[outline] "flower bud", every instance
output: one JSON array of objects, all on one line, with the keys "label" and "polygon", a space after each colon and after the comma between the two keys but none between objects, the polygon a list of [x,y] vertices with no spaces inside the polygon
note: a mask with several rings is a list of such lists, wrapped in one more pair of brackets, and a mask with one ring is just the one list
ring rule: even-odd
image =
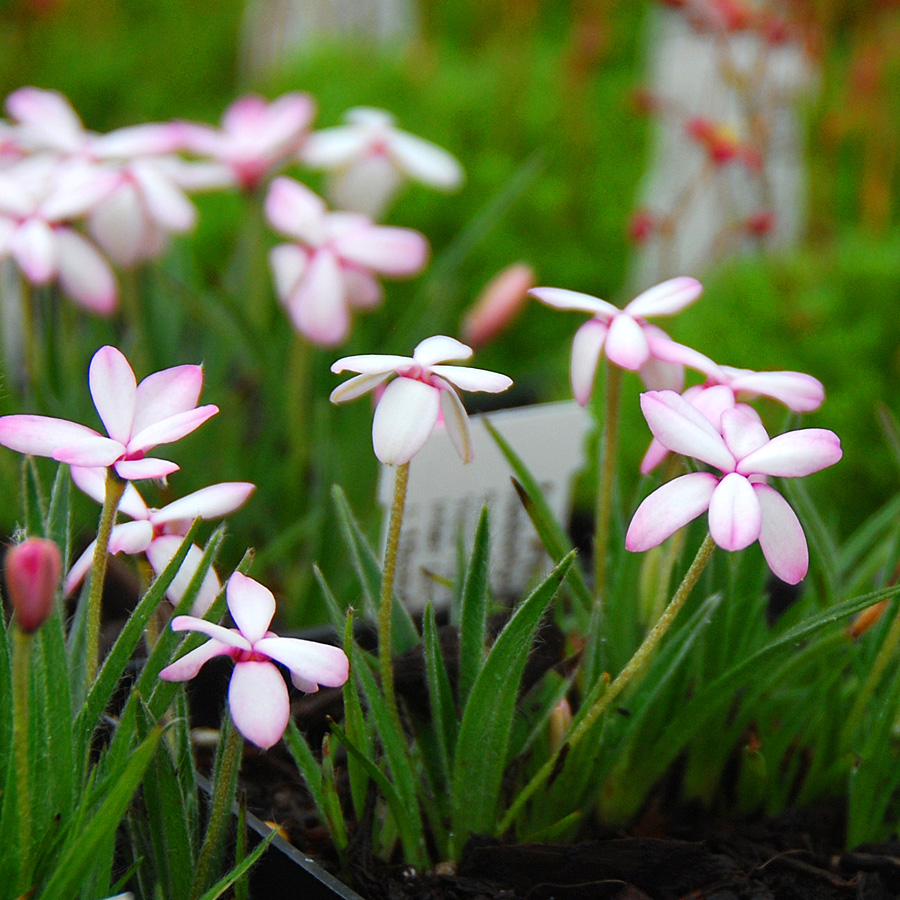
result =
[{"label": "flower bud", "polygon": [[39,538],[30,538],[8,550],[5,562],[5,577],[7,591],[18,626],[27,634],[36,631],[50,614],[55,593],[61,577],[62,563],[60,550],[54,542]]},{"label": "flower bud", "polygon": [[475,348],[484,345],[504,330],[523,306],[528,291],[534,286],[534,270],[526,263],[516,263],[504,269],[490,281],[466,315],[462,325],[462,330],[464,341]]}]

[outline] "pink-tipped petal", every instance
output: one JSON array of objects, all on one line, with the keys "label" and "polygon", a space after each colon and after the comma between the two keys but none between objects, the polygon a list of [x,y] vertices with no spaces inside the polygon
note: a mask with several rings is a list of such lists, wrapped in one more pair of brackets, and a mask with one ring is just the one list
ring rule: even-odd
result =
[{"label": "pink-tipped petal", "polygon": [[691,473],[679,477],[665,484],[649,495],[639,506],[629,526],[626,536],[626,548],[633,552],[642,552],[658,545],[707,509],[719,480],[710,473]]},{"label": "pink-tipped petal", "polygon": [[388,150],[400,169],[413,179],[443,190],[455,190],[464,182],[464,173],[461,165],[451,154],[431,142],[405,132],[393,131],[388,142]]},{"label": "pink-tipped petal", "polygon": [[305,249],[297,244],[284,243],[276,246],[269,252],[269,263],[273,276],[277,295],[283,302],[295,291],[307,271],[309,255]]},{"label": "pink-tipped petal", "polygon": [[388,372],[379,374],[365,375],[357,375],[335,388],[330,395],[330,402],[335,403],[348,402],[374,389],[386,381],[394,373]]},{"label": "pink-tipped petal", "polygon": [[731,473],[724,477],[711,496],[709,508],[709,522],[710,534],[717,545],[729,551],[735,551],[743,549],[758,539],[760,533],[762,518],[761,509],[752,485],[744,476]]},{"label": "pink-tipped petal", "polygon": [[763,484],[755,484],[754,488],[762,511],[762,524],[759,540],[764,557],[774,574],[782,580],[790,584],[799,583],[805,576],[808,570],[808,549],[803,529],[795,513],[785,499],[775,489]]},{"label": "pink-tipped petal", "polygon": [[304,144],[300,153],[301,159],[306,165],[315,168],[335,168],[344,166],[364,151],[368,140],[367,136],[358,129],[345,126],[339,126],[318,131],[311,134]]},{"label": "pink-tipped petal", "polygon": [[[203,551],[196,545],[192,544],[187,553],[181,566],[166,591],[166,597],[173,606],[177,606],[181,601],[203,558]],[[161,574],[181,546],[183,538],[175,535],[165,535],[155,538],[146,549],[146,555],[157,575]],[[204,616],[216,598],[221,587],[214,570],[210,567],[203,580],[191,607],[191,616],[200,618]]]},{"label": "pink-tipped petal", "polygon": [[94,208],[89,217],[88,224],[90,234],[116,264],[125,267],[133,267],[145,258],[148,232],[148,224],[136,186],[130,182],[124,180],[114,191]]},{"label": "pink-tipped petal", "polygon": [[597,369],[608,332],[608,326],[598,319],[590,319],[576,331],[573,341],[571,355],[570,374],[573,396],[580,405],[585,406],[589,400],[592,393]]},{"label": "pink-tipped petal", "polygon": [[400,370],[404,367],[412,365],[417,361],[410,357],[384,354],[366,354],[344,357],[332,364],[331,371],[337,374],[345,371],[349,371],[364,375],[386,375]]},{"label": "pink-tipped petal", "polygon": [[293,179],[281,175],[272,181],[265,202],[265,213],[270,225],[276,230],[287,236],[296,238],[308,243],[317,244],[322,240],[324,220],[327,211],[324,201],[309,189]]},{"label": "pink-tipped petal", "polygon": [[784,477],[800,477],[819,471],[838,462],[842,456],[840,440],[833,432],[825,429],[804,429],[779,435],[740,461],[737,470],[745,474],[759,474]]},{"label": "pink-tipped petal", "polygon": [[684,367],[679,364],[664,362],[654,358],[651,351],[651,355],[647,360],[637,371],[647,390],[669,390],[681,392],[684,386]]},{"label": "pink-tipped petal", "polygon": [[223,482],[198,490],[151,513],[151,521],[156,525],[182,520],[192,520],[198,516],[206,519],[219,517],[232,512],[244,504],[255,488],[255,484],[244,482]]},{"label": "pink-tipped petal", "polygon": [[112,269],[107,261],[97,248],[79,233],[70,228],[57,228],[56,233],[60,284],[64,291],[83,308],[90,312],[105,316],[111,315],[118,307],[118,285]]},{"label": "pink-tipped petal", "polygon": [[149,425],[135,435],[128,445],[129,453],[140,453],[158,445],[170,443],[178,440],[197,429],[200,425],[218,412],[218,407],[213,404],[209,404],[175,414]]},{"label": "pink-tipped petal", "polygon": [[104,346],[95,353],[89,366],[89,385],[95,407],[110,437],[123,444],[128,444],[131,437],[135,411],[136,381],[133,371],[126,358],[116,347]]},{"label": "pink-tipped petal", "polygon": [[227,646],[248,652],[252,650],[251,644],[238,630],[227,628],[221,625],[193,616],[187,616],[181,615],[172,619],[170,626],[173,631],[196,631],[204,634]]},{"label": "pink-tipped petal", "polygon": [[235,725],[240,733],[250,742],[263,749],[269,748],[280,740],[288,724],[290,716],[290,706],[287,688],[277,667],[268,662],[247,661],[237,663],[231,677],[229,692],[229,708]]},{"label": "pink-tipped petal", "polygon": [[736,376],[728,382],[734,392],[754,396],[760,395],[770,397],[782,403],[794,412],[809,412],[818,409],[824,400],[825,393],[823,385],[815,378],[804,373],[787,371],[771,372],[747,372]]},{"label": "pink-tipped petal", "polygon": [[48,148],[64,153],[78,152],[85,139],[83,124],[66,98],[58,92],[30,87],[24,87],[15,91],[6,98],[5,105],[7,112],[24,127],[27,141],[38,149]]},{"label": "pink-tipped petal", "polygon": [[755,451],[766,445],[769,441],[769,437],[764,427],[758,419],[750,415],[741,408],[723,410],[720,417],[720,427],[727,446],[737,460],[741,460]]},{"label": "pink-tipped petal", "polygon": [[440,405],[444,424],[453,445],[463,462],[467,464],[473,460],[473,450],[470,427],[466,411],[460,399],[454,390],[449,387],[440,391]]},{"label": "pink-tipped petal", "polygon": [[265,635],[275,612],[276,605],[274,596],[266,587],[253,579],[236,571],[229,579],[226,590],[228,608],[239,630],[253,644]]},{"label": "pink-tipped petal", "polygon": [[72,594],[82,582],[93,564],[93,555],[96,541],[92,541],[78,559],[72,566],[66,576],[63,588],[65,597]]},{"label": "pink-tipped petal", "polygon": [[120,443],[111,439],[96,435],[86,434],[59,446],[49,455],[55,460],[73,465],[89,467],[107,467],[114,464],[125,453],[125,447]]},{"label": "pink-tipped petal", "polygon": [[557,288],[540,287],[531,289],[529,293],[544,304],[562,310],[569,310],[587,312],[599,317],[608,323],[613,317],[620,313],[619,309],[607,301],[579,292]]},{"label": "pink-tipped petal", "polygon": [[292,638],[266,637],[255,643],[254,648],[286,666],[292,674],[308,682],[329,687],[341,687],[346,681],[349,674],[349,660],[342,649],[322,643]]},{"label": "pink-tipped petal", "polygon": [[425,444],[437,421],[440,402],[440,390],[425,383],[404,377],[398,377],[387,386],[378,403],[373,420],[373,444],[375,454],[381,462],[391,465],[400,465],[408,462]]},{"label": "pink-tipped petal", "polygon": [[169,475],[179,470],[179,466],[171,461],[155,458],[145,457],[137,460],[120,460],[114,463],[114,467],[118,475],[125,480],[153,480],[164,479]]},{"label": "pink-tipped petal", "polygon": [[191,651],[165,668],[159,673],[159,677],[168,681],[184,681],[189,680],[196,676],[204,664],[215,657],[223,655],[231,655],[233,651],[231,646],[222,643],[216,640],[211,640]]},{"label": "pink-tipped petal", "polygon": [[432,373],[445,379],[462,390],[474,392],[486,392],[495,393],[507,390],[513,384],[512,379],[504,374],[472,367],[436,365],[431,368]]},{"label": "pink-tipped petal", "polygon": [[322,346],[335,346],[345,341],[350,329],[350,319],[348,303],[340,267],[334,255],[329,250],[320,250],[311,258],[307,272],[292,295],[282,301],[295,328],[310,341]]},{"label": "pink-tipped petal", "polygon": [[474,354],[470,347],[451,337],[444,335],[436,335],[425,339],[418,344],[413,352],[413,359],[422,366],[430,368],[436,364],[454,360],[467,360]]},{"label": "pink-tipped petal", "polygon": [[344,268],[343,275],[347,299],[350,306],[355,309],[371,309],[376,307],[383,301],[384,291],[378,279],[373,275],[361,269]]},{"label": "pink-tipped petal", "polygon": [[659,465],[668,455],[669,451],[655,438],[653,438],[644,456],[640,465],[640,470],[641,474],[646,475]]},{"label": "pink-tipped petal", "polygon": [[628,314],[635,317],[646,317],[671,315],[680,311],[695,301],[703,291],[702,285],[694,278],[682,276],[673,278],[656,285],[641,293],[624,308]]},{"label": "pink-tipped petal", "polygon": [[[0,417],[0,444],[17,452],[38,456],[52,457],[58,448],[71,444],[76,444],[94,440],[104,447],[108,453],[112,451],[112,442],[85,426],[58,418],[26,414],[18,414]],[[119,449],[115,456],[101,465],[108,465],[123,451]],[[121,445],[115,444],[116,449]]]},{"label": "pink-tipped petal", "polygon": [[132,554],[142,553],[148,548],[153,538],[153,528],[149,521],[143,520],[120,523],[112,528],[109,543],[109,552],[113,554],[121,553]]},{"label": "pink-tipped petal", "polygon": [[639,323],[627,315],[621,314],[614,317],[609,327],[605,348],[608,359],[616,365],[632,371],[637,371],[650,359],[650,349],[642,328]]},{"label": "pink-tipped petal", "polygon": [[699,459],[728,472],[734,469],[735,461],[721,435],[700,412],[681,396],[671,391],[651,392],[641,394],[641,407],[652,433],[669,450]]},{"label": "pink-tipped petal", "polygon": [[144,204],[152,220],[166,231],[180,233],[186,232],[193,228],[196,222],[197,213],[193,204],[171,177],[166,174],[160,166],[151,160],[132,162],[130,170],[140,189]]},{"label": "pink-tipped petal", "polygon": [[389,277],[399,278],[415,275],[425,266],[429,255],[429,245],[424,236],[412,229],[393,227],[371,226],[340,235],[333,240],[332,244],[342,259]]},{"label": "pink-tipped petal", "polygon": [[202,367],[198,365],[181,365],[159,371],[144,378],[137,387],[135,403],[136,407],[132,434],[136,435],[145,429],[172,416],[192,410],[196,407],[203,384],[203,374]]},{"label": "pink-tipped petal", "polygon": [[34,284],[45,284],[55,277],[58,271],[58,245],[54,231],[44,220],[32,218],[19,227],[11,237],[9,244],[11,253],[28,280]]},{"label": "pink-tipped petal", "polygon": [[662,362],[694,369],[715,380],[722,380],[722,369],[712,360],[703,354],[691,348],[674,341],[660,327],[650,324],[644,324],[643,329],[652,357]]}]

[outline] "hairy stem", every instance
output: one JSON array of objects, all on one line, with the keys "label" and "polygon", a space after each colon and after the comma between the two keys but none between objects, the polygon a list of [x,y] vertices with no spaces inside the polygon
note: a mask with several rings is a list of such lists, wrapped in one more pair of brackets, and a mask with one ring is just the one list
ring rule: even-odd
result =
[{"label": "hairy stem", "polygon": [[610,533],[610,523],[615,472],[621,377],[621,369],[607,361],[607,369],[604,422],[600,453],[598,461],[598,488],[595,521],[594,552],[594,590],[595,602],[604,603],[607,591],[607,567]]}]

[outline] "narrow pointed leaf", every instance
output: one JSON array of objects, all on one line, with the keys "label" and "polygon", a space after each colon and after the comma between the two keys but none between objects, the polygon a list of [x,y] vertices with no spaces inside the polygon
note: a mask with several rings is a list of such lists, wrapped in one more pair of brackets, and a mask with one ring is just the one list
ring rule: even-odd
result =
[{"label": "narrow pointed leaf", "polygon": [[430,711],[435,734],[439,759],[445,783],[450,784],[458,724],[451,687],[438,636],[433,606],[429,603],[426,607],[423,625],[423,636],[426,676],[428,686]]},{"label": "narrow pointed leaf", "polygon": [[488,509],[484,508],[479,519],[462,595],[460,636],[458,693],[460,710],[464,708],[467,699],[481,669],[485,653],[487,613],[489,590],[490,536]]}]

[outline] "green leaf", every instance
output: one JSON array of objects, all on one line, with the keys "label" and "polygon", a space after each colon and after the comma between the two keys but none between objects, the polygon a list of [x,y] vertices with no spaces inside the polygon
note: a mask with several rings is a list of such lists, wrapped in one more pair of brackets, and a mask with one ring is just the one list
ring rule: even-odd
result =
[{"label": "green leaf", "polygon": [[322,769],[311,750],[304,736],[299,730],[293,720],[290,720],[284,736],[287,747],[298,767],[322,822],[328,824],[328,815],[322,790]]},{"label": "green leaf", "polygon": [[428,684],[430,709],[440,763],[445,784],[450,784],[458,727],[458,722],[449,679],[438,635],[433,606],[428,602],[425,611],[423,625],[423,633],[426,679]]},{"label": "green leaf", "polygon": [[[36,900],[53,900],[78,894],[80,886],[96,862],[94,856],[115,833],[142,778],[155,753],[163,731],[162,726],[157,726],[126,760],[123,768],[109,776],[95,791],[85,792],[82,796],[82,803],[76,812],[57,863],[52,872],[41,873],[45,878],[36,895]],[[102,799],[97,803],[98,794]]]},{"label": "green leaf", "polygon": [[216,900],[220,897],[240,879],[244,877],[259,860],[279,833],[273,829],[254,849],[251,853],[242,860],[227,874],[201,896],[198,900]]},{"label": "green leaf", "polygon": [[488,510],[485,506],[480,515],[464,586],[461,604],[458,693],[460,709],[464,708],[466,701],[482,667],[486,644],[486,630],[489,589],[490,542]]},{"label": "green leaf", "polygon": [[41,483],[35,459],[27,455],[23,460],[21,473],[24,510],[25,531],[27,536],[34,536],[43,535],[47,512],[47,503]]},{"label": "green leaf", "polygon": [[453,853],[458,855],[469,834],[492,833],[496,825],[496,814],[517,697],[523,672],[539,621],[551,602],[574,559],[573,550],[560,563],[548,577],[517,609],[494,643],[473,688],[463,713],[455,757],[452,790],[453,828]]},{"label": "green leaf", "polygon": [[[368,755],[372,756],[372,750],[358,693],[356,679],[350,676],[343,686],[344,716],[348,736],[357,745],[363,748]],[[354,809],[357,819],[362,818],[369,781],[367,773],[358,764],[355,758],[347,758],[348,772]],[[344,651],[351,659],[353,642],[353,616],[351,610],[346,617],[344,632]]]}]

